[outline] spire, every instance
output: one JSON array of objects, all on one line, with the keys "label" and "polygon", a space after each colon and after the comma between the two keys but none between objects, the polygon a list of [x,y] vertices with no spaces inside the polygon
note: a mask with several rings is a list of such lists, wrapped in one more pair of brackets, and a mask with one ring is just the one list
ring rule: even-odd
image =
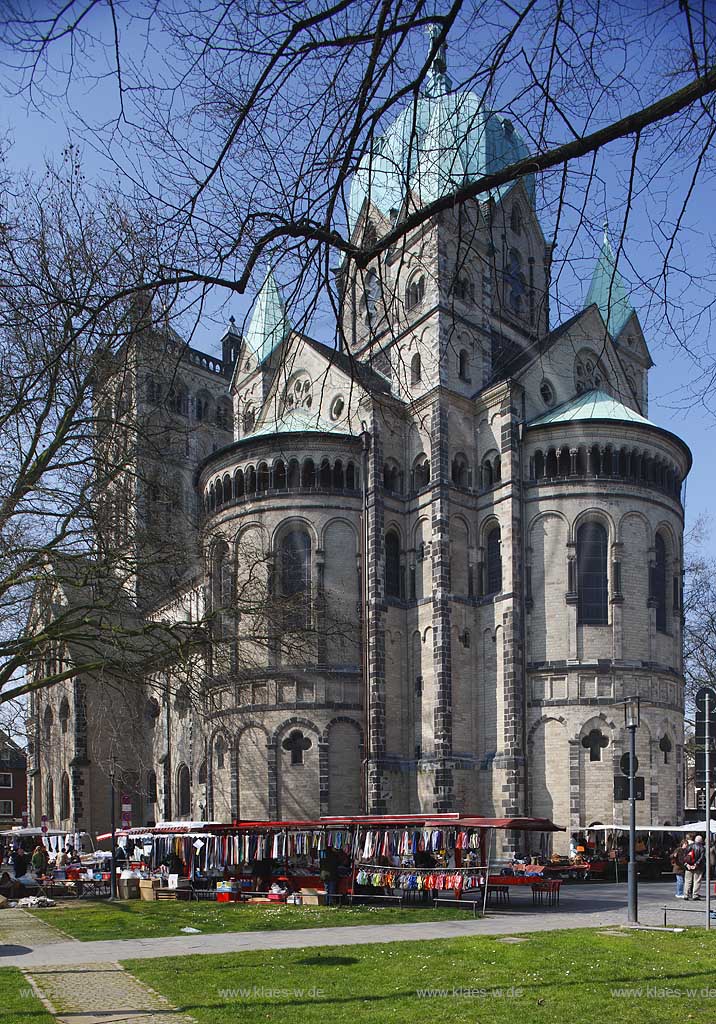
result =
[{"label": "spire", "polygon": [[291,330],[291,324],[286,314],[284,301],[272,270],[270,268],[257,297],[245,337],[246,345],[256,356],[259,363],[263,363],[286,338]]},{"label": "spire", "polygon": [[[442,42],[437,48],[430,68],[424,90],[425,94],[431,97],[438,97],[449,93],[452,88],[452,82],[447,73],[446,43]],[[441,30],[437,24],[431,24],[427,29],[430,40],[429,52],[432,52]]]},{"label": "spire", "polygon": [[628,288],[617,268],[608,233],[608,222],[605,221],[603,242],[587,295],[584,304],[584,308],[596,303],[612,338],[616,338],[624,327],[634,311],[630,301]]}]

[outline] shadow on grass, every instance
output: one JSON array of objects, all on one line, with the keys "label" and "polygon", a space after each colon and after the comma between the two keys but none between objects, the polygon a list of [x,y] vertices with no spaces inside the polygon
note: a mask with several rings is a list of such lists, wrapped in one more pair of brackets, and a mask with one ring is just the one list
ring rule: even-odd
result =
[{"label": "shadow on grass", "polygon": [[323,956],[319,954],[296,961],[298,964],[308,966],[339,966],[352,965],[360,962],[359,958],[347,956]]}]

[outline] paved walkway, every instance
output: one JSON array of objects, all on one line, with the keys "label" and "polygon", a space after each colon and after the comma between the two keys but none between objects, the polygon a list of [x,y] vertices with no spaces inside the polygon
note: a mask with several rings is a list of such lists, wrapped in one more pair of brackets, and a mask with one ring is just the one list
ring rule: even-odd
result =
[{"label": "paved walkway", "polygon": [[107,1024],[114,1022],[125,1024],[192,1024],[193,1019],[179,1012],[166,999],[143,984],[116,963],[85,963],[59,970],[55,967],[39,967],[24,973],[49,1011],[63,1024]]},{"label": "paved walkway", "polygon": [[[490,910],[487,918],[386,925],[350,926],[280,931],[235,932],[110,941],[54,941],[48,946],[47,939],[19,950],[16,946],[0,947],[0,966],[19,966],[31,971],[40,966],[60,966],[81,963],[114,963],[121,960],[276,949],[440,939],[477,935],[501,935],[562,929],[615,927],[626,923],[626,885],[594,884],[563,887],[560,907],[556,910],[532,907],[530,893],[514,894],[511,908]],[[663,925],[663,904],[670,906],[669,925],[703,925],[705,917],[705,902],[687,904],[673,899],[673,884],[657,883],[640,887],[640,922],[649,925]],[[692,912],[680,913],[681,908]]]},{"label": "paved walkway", "polygon": [[38,947],[49,946],[72,941],[56,928],[22,909],[14,908],[0,910],[0,965],[4,963],[3,956],[20,955]]}]

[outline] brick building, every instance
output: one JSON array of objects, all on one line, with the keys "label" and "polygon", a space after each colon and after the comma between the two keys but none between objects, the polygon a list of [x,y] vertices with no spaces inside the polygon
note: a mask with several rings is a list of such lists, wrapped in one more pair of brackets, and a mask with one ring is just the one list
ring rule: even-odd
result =
[{"label": "brick building", "polygon": [[23,814],[27,809],[27,790],[26,757],[25,752],[0,729],[0,831],[23,824]]},{"label": "brick building", "polygon": [[[682,440],[647,419],[650,353],[626,285],[617,271],[606,230],[582,311],[560,325],[550,323],[550,252],[536,210],[534,182],[528,176],[489,195],[444,210],[361,270],[343,265],[337,348],[295,332],[274,275],[266,276],[244,336],[232,324],[222,340],[222,360],[211,360],[152,324],[116,394],[138,417],[163,416],[162,445],[145,459],[157,481],[124,496],[120,526],[128,543],[151,520],[172,524],[178,561],[168,598],[158,577],[146,581],[146,551],[137,549],[136,614],[189,622],[212,615],[213,642],[190,686],[178,665],[152,677],[135,709],[124,783],[135,819],[313,817],[323,813],[450,811],[545,815],[570,829],[626,819],[627,805],[615,799],[614,781],[626,744],[620,700],[638,693],[643,707],[636,748],[646,789],[638,820],[672,824],[682,819],[683,693],[681,646],[682,487],[692,459]],[[453,92],[442,61],[436,61],[423,96],[394,123],[354,175],[347,206],[354,238],[376,241],[417,204],[443,197],[464,182],[528,154],[511,121],[482,108],[474,94]],[[81,827],[106,825],[107,797],[88,746],[102,749],[108,719],[76,690],[51,692],[34,699],[33,814],[57,807],[56,788],[64,773],[60,818]],[[170,381],[161,378],[159,353],[178,352]],[[57,729],[64,720],[82,719],[63,749]],[[72,796],[79,776],[86,798],[78,816]],[[270,595],[268,615],[258,595]]]}]

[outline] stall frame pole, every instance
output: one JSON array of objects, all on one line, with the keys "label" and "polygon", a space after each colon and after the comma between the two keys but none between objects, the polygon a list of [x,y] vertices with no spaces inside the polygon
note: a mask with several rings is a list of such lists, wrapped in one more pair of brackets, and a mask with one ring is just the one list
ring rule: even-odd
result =
[{"label": "stall frame pole", "polygon": [[111,813],[111,864],[110,887],[110,900],[117,900],[116,856],[116,827],[115,804],[115,772],[114,759],[112,759],[110,770],[110,791]]},{"label": "stall frame pole", "polygon": [[629,786],[630,808],[629,833],[628,893],[628,924],[638,924],[637,875],[636,850],[636,782],[635,778],[636,742],[636,725],[631,723],[628,727],[629,733]]}]

